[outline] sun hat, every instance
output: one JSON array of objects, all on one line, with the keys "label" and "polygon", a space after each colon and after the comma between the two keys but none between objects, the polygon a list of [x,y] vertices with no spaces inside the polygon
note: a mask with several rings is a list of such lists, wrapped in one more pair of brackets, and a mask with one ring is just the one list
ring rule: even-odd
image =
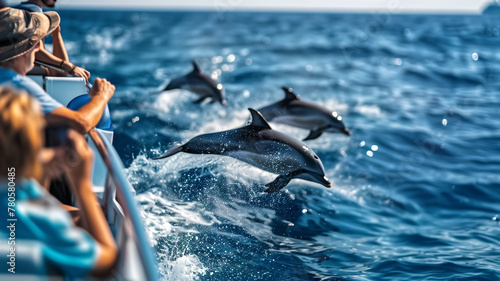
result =
[{"label": "sun hat", "polygon": [[7,8],[0,11],[0,62],[15,58],[24,54],[36,47],[40,40],[50,33],[59,25],[60,21],[59,15],[55,12],[33,13],[12,8]]}]

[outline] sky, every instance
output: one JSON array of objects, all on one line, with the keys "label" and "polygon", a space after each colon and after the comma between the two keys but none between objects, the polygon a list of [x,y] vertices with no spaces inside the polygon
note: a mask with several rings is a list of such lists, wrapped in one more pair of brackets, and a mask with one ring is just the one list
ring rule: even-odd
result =
[{"label": "sky", "polygon": [[[414,13],[480,13],[484,7],[494,0],[352,0],[348,1],[344,0],[180,0],[137,0],[133,1],[129,0],[57,0],[57,7],[61,9],[69,8],[73,9],[78,8],[97,9],[108,8],[131,9],[179,9],[186,10],[186,9],[222,11],[249,10],[294,11],[324,11],[353,12]],[[14,0],[5,0],[10,5],[22,2]]]}]

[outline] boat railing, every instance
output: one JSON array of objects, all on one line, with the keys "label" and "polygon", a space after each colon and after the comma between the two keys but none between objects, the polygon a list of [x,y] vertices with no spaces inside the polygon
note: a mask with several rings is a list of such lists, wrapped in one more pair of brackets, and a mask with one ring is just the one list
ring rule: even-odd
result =
[{"label": "boat railing", "polygon": [[137,209],[136,202],[133,196],[135,192],[131,186],[124,173],[124,167],[117,153],[108,140],[99,130],[93,129],[89,132],[89,137],[97,150],[107,169],[107,174],[106,185],[101,202],[103,210],[111,227],[115,231],[116,239],[120,252],[120,260],[116,271],[126,275],[126,280],[157,280],[156,265],[149,240],[145,232],[140,215]]}]

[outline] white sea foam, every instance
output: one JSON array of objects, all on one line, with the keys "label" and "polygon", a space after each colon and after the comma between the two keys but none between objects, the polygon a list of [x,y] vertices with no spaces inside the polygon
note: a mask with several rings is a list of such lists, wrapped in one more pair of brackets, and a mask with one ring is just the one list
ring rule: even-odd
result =
[{"label": "white sea foam", "polygon": [[244,126],[249,119],[250,113],[247,109],[236,111],[229,113],[224,109],[223,109],[216,112],[216,114],[212,114],[203,117],[204,122],[199,122],[199,127],[194,129],[194,131],[190,131],[186,132],[185,137],[192,137],[196,135],[201,134],[217,132],[234,129]]},{"label": "white sea foam", "polygon": [[157,245],[159,239],[165,238],[175,233],[196,233],[198,232],[189,226],[193,224],[204,225],[211,225],[219,222],[214,216],[208,213],[201,215],[198,210],[200,207],[194,202],[185,203],[166,199],[162,197],[162,192],[157,189],[152,189],[136,196],[136,200],[140,206],[141,214],[143,220],[147,231],[148,236],[152,245]]},{"label": "white sea foam", "polygon": [[[135,196],[136,197],[147,234],[151,244],[157,247],[158,268],[163,280],[169,281],[172,280],[190,281],[197,280],[206,273],[207,269],[201,262],[197,256],[190,253],[189,249],[181,240],[177,243],[175,251],[162,244],[160,241],[164,239],[174,240],[181,235],[187,233],[199,233],[192,225],[211,225],[215,223],[221,223],[209,212],[200,212],[201,208],[197,202],[183,202],[173,199],[167,199],[164,195],[163,189],[159,188],[153,188]],[[150,172],[156,169],[154,163],[149,163],[149,168],[143,169],[144,172]],[[159,176],[165,175],[167,169],[163,169],[159,171]],[[148,163],[141,154],[139,162]],[[137,181],[133,173],[131,182]],[[181,252],[178,250],[184,248]]]},{"label": "white sea foam", "polygon": [[358,106],[354,107],[354,111],[358,112],[364,115],[373,116],[382,116],[383,114],[383,112],[378,106],[374,105],[356,105]]},{"label": "white sea foam", "polygon": [[164,93],[160,94],[156,99],[151,105],[153,109],[157,109],[163,112],[167,113],[180,114],[181,112],[180,104],[186,101],[188,98],[184,90],[175,89]]},{"label": "white sea foam", "polygon": [[197,256],[193,255],[187,255],[174,260],[165,259],[158,264],[159,271],[163,276],[162,281],[190,281],[199,280],[200,276],[206,275],[207,268],[202,264]]}]

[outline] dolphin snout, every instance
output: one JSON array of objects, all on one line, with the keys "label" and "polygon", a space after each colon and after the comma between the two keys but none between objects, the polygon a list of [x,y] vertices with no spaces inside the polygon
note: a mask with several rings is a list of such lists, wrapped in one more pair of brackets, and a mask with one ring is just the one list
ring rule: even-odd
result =
[{"label": "dolphin snout", "polygon": [[344,134],[350,136],[351,134],[350,129],[349,131],[346,127],[343,132]]},{"label": "dolphin snout", "polygon": [[225,100],[221,100],[220,103],[224,106],[228,105],[227,104]]},{"label": "dolphin snout", "polygon": [[324,186],[329,188],[329,187],[333,186],[332,185],[330,181],[326,176],[323,176],[321,180],[321,182]]}]

